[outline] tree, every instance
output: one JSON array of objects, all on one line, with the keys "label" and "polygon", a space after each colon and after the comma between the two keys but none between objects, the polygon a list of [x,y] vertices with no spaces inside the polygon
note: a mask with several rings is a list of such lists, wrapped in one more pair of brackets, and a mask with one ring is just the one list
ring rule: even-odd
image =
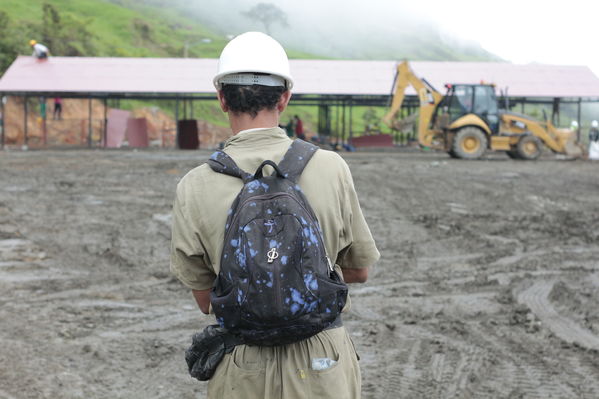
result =
[{"label": "tree", "polygon": [[279,8],[275,5],[271,3],[258,3],[248,11],[242,12],[242,15],[252,19],[260,21],[265,27],[266,33],[270,35],[270,28],[273,23],[279,23],[283,27],[288,27],[287,19],[287,15]]},{"label": "tree", "polygon": [[10,18],[4,11],[0,11],[0,77],[17,56],[21,47]]},{"label": "tree", "polygon": [[44,3],[42,7],[43,12],[41,25],[39,31],[42,43],[48,46],[51,54],[63,56],[91,56],[95,55],[95,50],[92,42],[94,37],[87,27],[91,21],[67,13],[61,15],[57,9],[50,3]]}]

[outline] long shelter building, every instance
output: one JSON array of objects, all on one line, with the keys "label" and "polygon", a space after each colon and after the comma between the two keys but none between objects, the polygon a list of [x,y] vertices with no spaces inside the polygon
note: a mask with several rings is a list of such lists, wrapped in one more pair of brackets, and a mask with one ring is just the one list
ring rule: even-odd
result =
[{"label": "long shelter building", "polygon": [[[175,100],[175,118],[179,119],[181,109],[186,112],[195,101],[215,100],[216,94],[211,80],[217,68],[217,59],[156,58],[51,57],[45,61],[29,56],[19,56],[0,79],[0,96],[84,98],[89,100],[89,145],[91,146],[91,128],[92,98],[103,101],[106,116],[107,100],[114,99]],[[599,102],[599,80],[588,67],[532,64],[522,65],[494,62],[427,62],[415,61],[410,64],[417,76],[424,78],[438,90],[443,92],[445,83],[495,83],[499,93],[509,99],[511,107],[529,103],[550,104],[554,115],[558,117],[561,104],[574,104],[577,108],[577,120],[581,120],[581,104],[587,102]],[[352,111],[356,106],[389,106],[398,62],[392,61],[298,60],[291,60],[291,70],[296,82],[291,103],[318,106],[318,134],[333,135],[343,140],[353,136]],[[408,89],[404,107],[415,108],[418,100],[413,90]],[[24,111],[23,130],[27,141],[27,101],[23,101]],[[3,131],[2,144],[7,133]]]}]

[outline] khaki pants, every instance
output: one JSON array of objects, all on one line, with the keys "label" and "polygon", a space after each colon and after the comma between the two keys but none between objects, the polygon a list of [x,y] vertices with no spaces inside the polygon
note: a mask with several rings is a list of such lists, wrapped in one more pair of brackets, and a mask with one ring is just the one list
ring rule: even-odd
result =
[{"label": "khaki pants", "polygon": [[[361,395],[361,378],[355,350],[352,342],[344,327],[340,327],[324,331],[311,338],[292,344],[274,347],[262,347],[241,345],[235,348],[233,352],[225,356],[208,385],[208,398],[213,399],[279,399],[314,398],[359,399]],[[332,366],[323,370],[312,370],[313,359],[328,358],[337,361]]]}]

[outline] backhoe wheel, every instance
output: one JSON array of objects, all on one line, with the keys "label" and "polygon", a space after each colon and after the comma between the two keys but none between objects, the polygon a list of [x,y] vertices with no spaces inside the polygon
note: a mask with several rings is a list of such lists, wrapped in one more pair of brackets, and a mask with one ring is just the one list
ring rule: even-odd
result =
[{"label": "backhoe wheel", "polygon": [[542,144],[540,140],[536,136],[530,135],[525,135],[520,138],[517,145],[516,151],[519,157],[524,160],[535,160],[541,155],[542,151]]},{"label": "backhoe wheel", "polygon": [[464,127],[458,131],[455,135],[452,148],[453,153],[459,158],[466,159],[476,159],[481,157],[486,150],[488,141],[484,132],[477,128],[473,127]]}]

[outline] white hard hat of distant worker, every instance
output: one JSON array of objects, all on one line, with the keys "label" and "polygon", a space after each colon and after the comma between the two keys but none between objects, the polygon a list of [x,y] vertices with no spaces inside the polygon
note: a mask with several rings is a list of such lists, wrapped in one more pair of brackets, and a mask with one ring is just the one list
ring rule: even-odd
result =
[{"label": "white hard hat of distant worker", "polygon": [[289,61],[286,53],[282,46],[273,38],[263,33],[257,32],[247,32],[236,37],[227,44],[220,55],[217,73],[213,80],[215,88],[219,91],[223,84],[276,86],[285,86],[290,90],[293,86],[293,79],[290,73]]},{"label": "white hard hat of distant worker", "polygon": [[591,123],[591,126],[594,128],[598,128],[599,126],[599,122],[597,120],[593,120]]}]

